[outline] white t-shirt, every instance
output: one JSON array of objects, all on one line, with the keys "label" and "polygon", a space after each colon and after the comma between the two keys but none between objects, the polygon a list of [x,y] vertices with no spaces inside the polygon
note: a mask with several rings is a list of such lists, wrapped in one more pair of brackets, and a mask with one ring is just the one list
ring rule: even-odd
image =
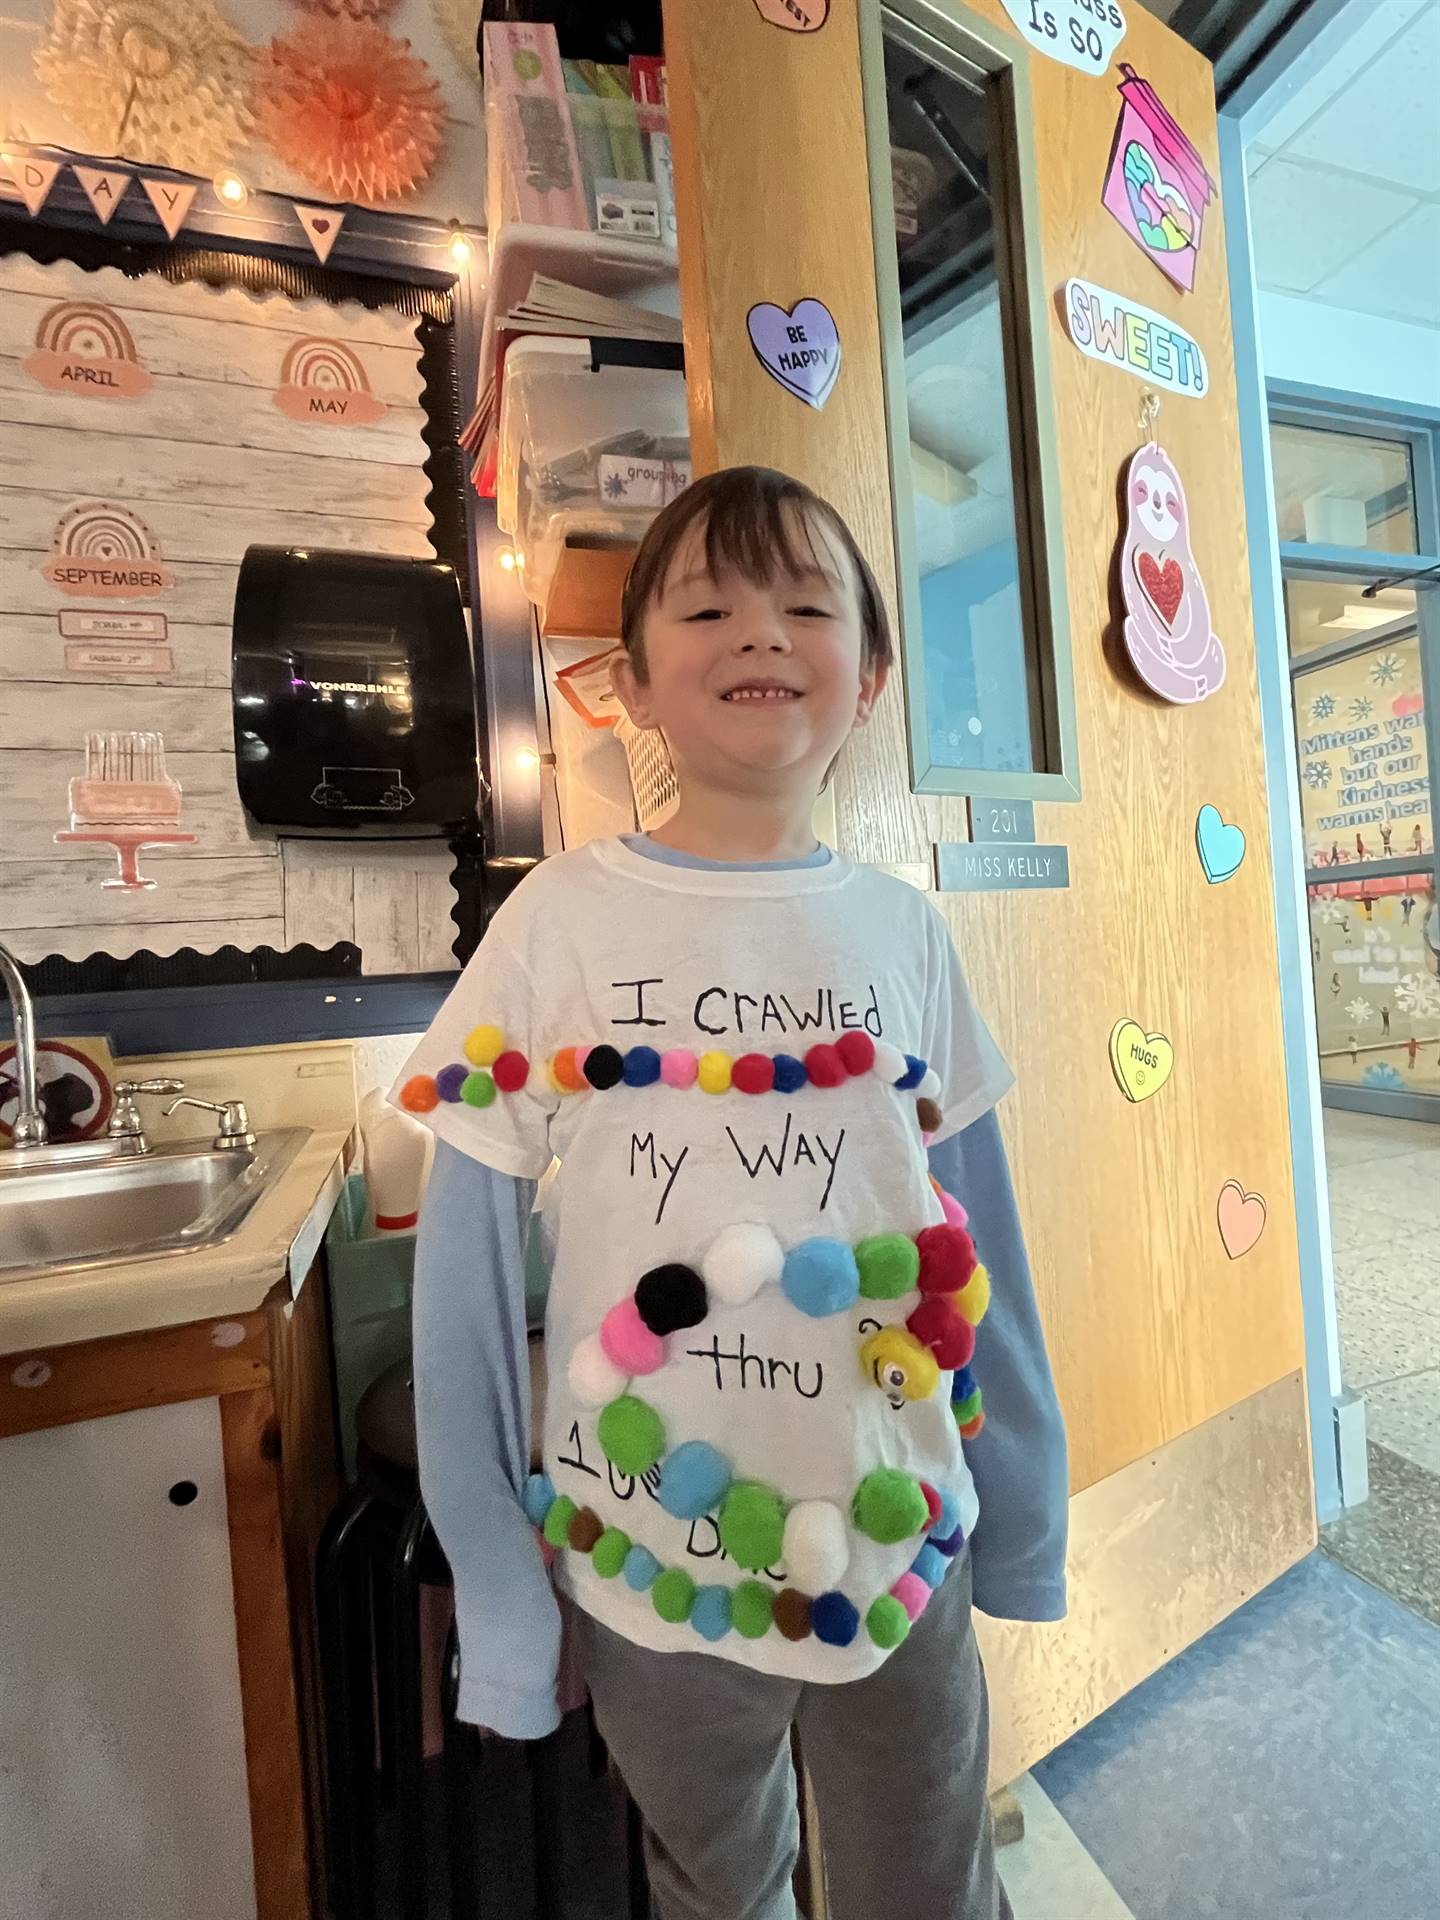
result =
[{"label": "white t-shirt", "polygon": [[[872,1605],[910,1569],[927,1529],[885,1545],[855,1524],[855,1491],[876,1469],[897,1469],[940,1493],[968,1536],[979,1510],[950,1403],[950,1373],[924,1398],[887,1391],[859,1356],[876,1328],[903,1327],[922,1295],[855,1294],[852,1250],[873,1236],[913,1236],[942,1222],[917,1118],[917,1094],[931,1093],[942,1110],[941,1140],[989,1111],[1011,1077],[972,1005],[944,921],[918,890],[838,855],[817,868],[750,871],[672,867],[607,839],[545,861],[509,897],[391,1094],[455,1147],[506,1173],[538,1179],[559,1158],[541,1216],[550,1269],[544,1462],[556,1492],[645,1550],[603,1578],[589,1552],[566,1547],[556,1562],[561,1587],[605,1625],[650,1649],[712,1652],[762,1671],[811,1681],[845,1681],[875,1670],[887,1651],[866,1628]],[[765,1538],[766,1495],[758,1535],[730,1532],[734,1482],[769,1488],[784,1511],[825,1504],[802,1552],[807,1572],[852,1603],[859,1630],[819,1635],[725,1628],[729,1602],[742,1582],[789,1594],[791,1628],[799,1589],[783,1552],[764,1569],[737,1566],[720,1540]],[[662,1618],[650,1557],[705,1587],[727,1588],[681,1619]],[[676,1516],[660,1504],[666,1458],[690,1441],[690,1506],[716,1495],[707,1512]],[[605,1410],[618,1398],[640,1402],[640,1414],[606,1427]],[[637,1479],[606,1454],[656,1453]],[[693,1277],[655,1281],[635,1299],[641,1277],[677,1264]],[[668,1612],[686,1611],[686,1582],[669,1581]],[[680,1297],[683,1326],[654,1331]]]}]

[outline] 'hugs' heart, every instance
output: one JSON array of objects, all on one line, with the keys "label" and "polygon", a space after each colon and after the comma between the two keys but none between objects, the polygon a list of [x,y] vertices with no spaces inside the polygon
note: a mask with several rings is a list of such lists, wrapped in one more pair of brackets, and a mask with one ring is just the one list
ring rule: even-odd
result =
[{"label": "'hugs' heart", "polygon": [[1142,549],[1137,553],[1135,567],[1142,589],[1168,628],[1172,629],[1185,592],[1183,569],[1173,556],[1166,559],[1162,567],[1152,553]]}]

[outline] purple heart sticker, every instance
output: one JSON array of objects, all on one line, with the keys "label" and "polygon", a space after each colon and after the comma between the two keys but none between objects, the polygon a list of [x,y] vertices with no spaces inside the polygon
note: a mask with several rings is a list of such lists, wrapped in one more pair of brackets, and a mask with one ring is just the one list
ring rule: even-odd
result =
[{"label": "purple heart sticker", "polygon": [[769,301],[756,304],[747,313],[747,327],[753,349],[762,366],[780,385],[818,411],[824,406],[838,377],[842,347],[834,318],[821,301],[806,297],[797,302],[788,312]]}]

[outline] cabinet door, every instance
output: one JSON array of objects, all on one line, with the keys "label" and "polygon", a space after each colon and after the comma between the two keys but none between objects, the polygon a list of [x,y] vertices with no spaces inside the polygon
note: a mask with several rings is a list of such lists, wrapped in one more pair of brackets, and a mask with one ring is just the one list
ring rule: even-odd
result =
[{"label": "cabinet door", "polygon": [[209,1399],[136,1411],[0,1440],[0,1672],[0,1911],[10,1920],[236,1920],[255,1920],[255,1897],[218,1400]]}]

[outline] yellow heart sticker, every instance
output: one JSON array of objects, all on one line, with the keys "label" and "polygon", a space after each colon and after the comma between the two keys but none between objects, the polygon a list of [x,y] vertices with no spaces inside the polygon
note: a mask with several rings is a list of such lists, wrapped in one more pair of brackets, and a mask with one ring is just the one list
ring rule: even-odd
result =
[{"label": "yellow heart sticker", "polygon": [[1168,1080],[1174,1067],[1174,1050],[1169,1040],[1161,1033],[1146,1033],[1134,1019],[1124,1018],[1117,1022],[1112,1031],[1109,1044],[1111,1064],[1117,1081],[1129,1100],[1137,1102],[1147,1099],[1160,1090]]}]

